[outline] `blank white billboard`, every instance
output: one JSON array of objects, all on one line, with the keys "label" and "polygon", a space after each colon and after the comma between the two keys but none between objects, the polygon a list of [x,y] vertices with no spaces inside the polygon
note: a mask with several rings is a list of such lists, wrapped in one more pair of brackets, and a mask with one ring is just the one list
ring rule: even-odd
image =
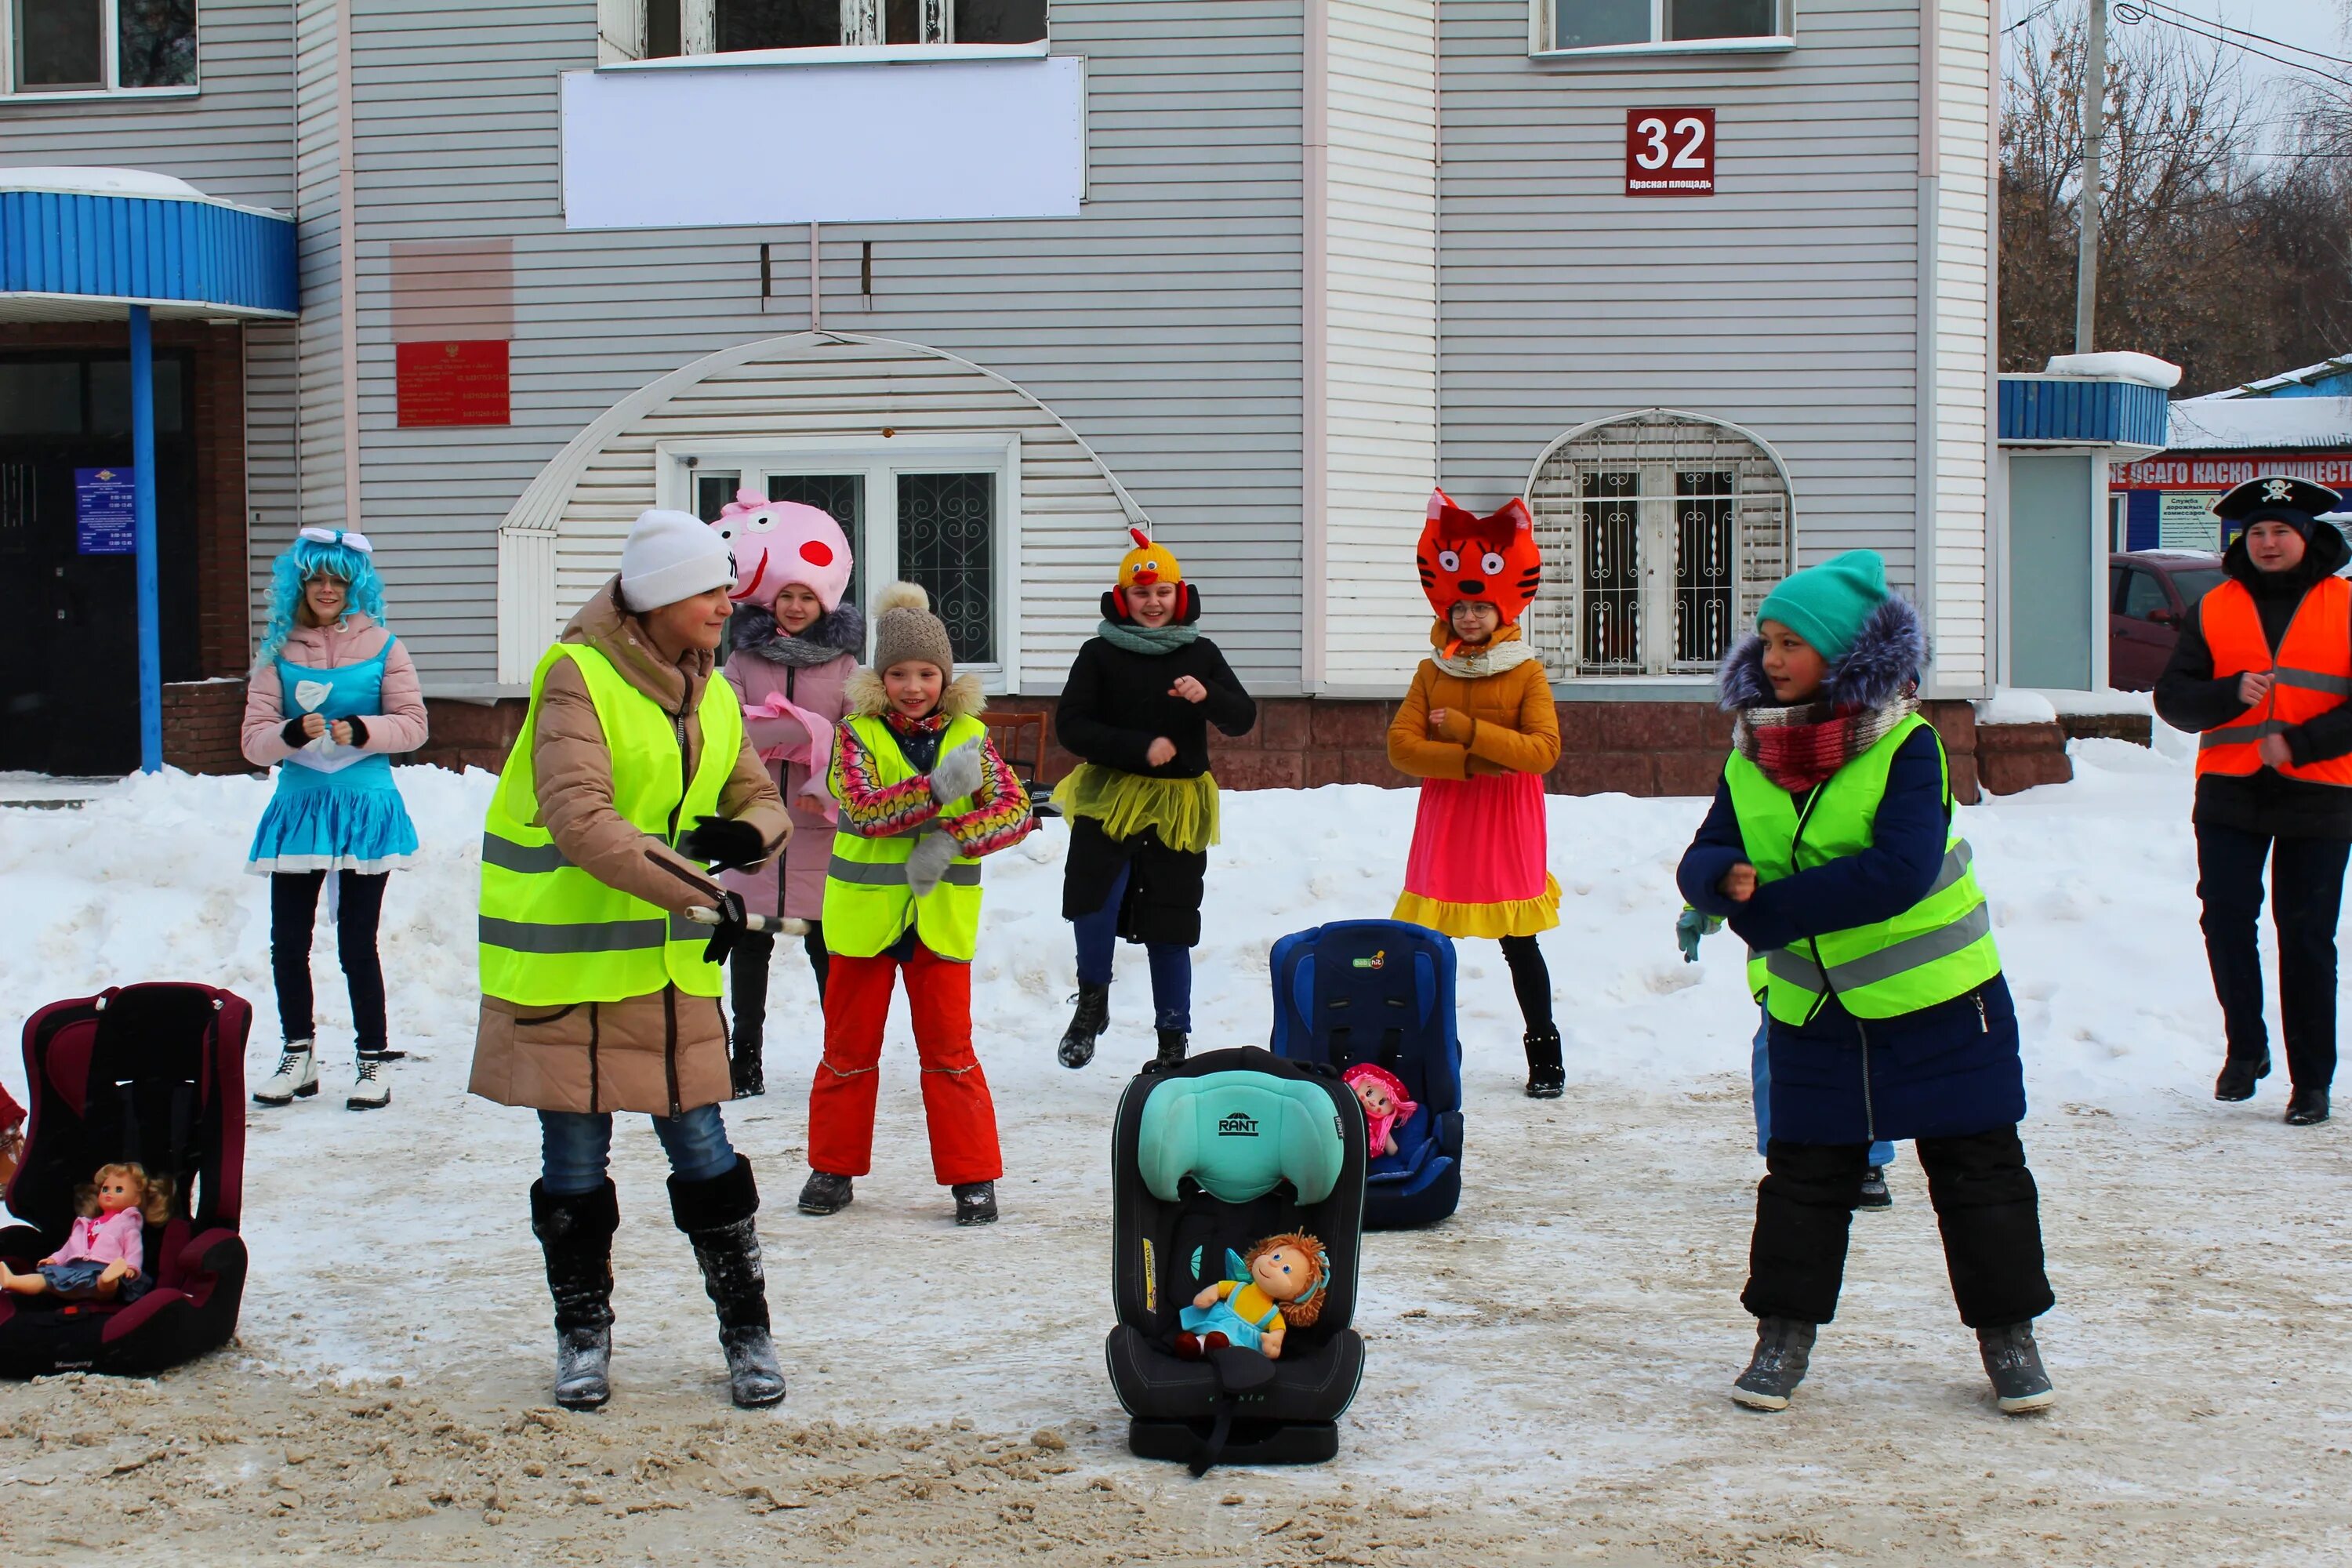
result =
[{"label": "blank white billboard", "polygon": [[893,64],[697,66],[569,71],[562,76],[562,176],[566,227],[593,229],[1068,216],[1077,215],[1086,183],[1083,60],[1055,58]]}]

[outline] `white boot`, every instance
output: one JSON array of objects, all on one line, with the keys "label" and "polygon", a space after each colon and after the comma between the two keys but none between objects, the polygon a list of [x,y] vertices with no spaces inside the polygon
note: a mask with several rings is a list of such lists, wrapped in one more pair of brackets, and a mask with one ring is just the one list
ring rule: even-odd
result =
[{"label": "white boot", "polygon": [[356,1060],[356,1075],[353,1088],[346,1100],[347,1108],[355,1110],[378,1109],[388,1105],[391,1096],[389,1083],[383,1074],[383,1064],[381,1058],[362,1054]]},{"label": "white boot", "polygon": [[315,1096],[319,1091],[318,1074],[312,1039],[306,1039],[287,1042],[274,1075],[253,1092],[254,1101],[266,1106],[286,1106],[295,1099]]}]

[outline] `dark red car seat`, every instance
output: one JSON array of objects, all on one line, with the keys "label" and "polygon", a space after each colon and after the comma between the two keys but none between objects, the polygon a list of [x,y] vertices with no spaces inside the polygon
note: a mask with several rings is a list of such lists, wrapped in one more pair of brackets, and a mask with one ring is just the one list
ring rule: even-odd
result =
[{"label": "dark red car seat", "polygon": [[248,1004],[230,992],[195,984],[157,983],[110,989],[99,996],[51,1003],[27,1020],[23,1039],[30,1109],[23,1161],[5,1194],[8,1210],[24,1223],[0,1230],[0,1260],[23,1272],[64,1244],[76,1211],[76,1190],[106,1163],[126,1160],[173,1177],[175,1188],[168,1223],[146,1226],[143,1257],[152,1289],[133,1303],[56,1302],[53,1298],[0,1294],[0,1376],[23,1378],[71,1370],[141,1375],[167,1368],[226,1342],[235,1332],[248,1260],[237,1230],[241,1196],[245,1097],[242,1065],[252,1015]]}]

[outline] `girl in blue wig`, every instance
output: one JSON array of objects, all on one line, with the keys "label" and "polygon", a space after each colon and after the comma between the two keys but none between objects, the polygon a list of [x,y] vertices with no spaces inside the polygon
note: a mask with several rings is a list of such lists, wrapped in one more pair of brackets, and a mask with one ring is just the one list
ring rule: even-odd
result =
[{"label": "girl in blue wig", "polygon": [[253,1096],[261,1104],[279,1107],[319,1093],[309,958],[319,896],[331,872],[337,881],[329,907],[352,1002],[357,1075],[345,1104],[354,1110],[380,1108],[390,1100],[382,1065],[404,1054],[391,1049],[377,935],[389,873],[415,852],[418,840],[392,775],[390,755],[415,751],[427,739],[426,713],[411,656],[383,625],[383,590],[367,538],[355,532],[307,526],[274,564],[268,619],[249,684],[241,737],[244,755],[258,767],[278,766],[278,787],[257,829],[247,871],[270,878],[272,967],[285,1042],[277,1071]]}]

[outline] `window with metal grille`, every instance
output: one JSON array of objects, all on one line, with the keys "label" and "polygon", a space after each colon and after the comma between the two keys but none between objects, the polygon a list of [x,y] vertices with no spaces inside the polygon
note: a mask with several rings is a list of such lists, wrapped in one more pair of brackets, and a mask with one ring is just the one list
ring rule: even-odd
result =
[{"label": "window with metal grille", "polygon": [[1529,634],[1552,672],[1562,677],[1658,676],[1710,673],[1792,558],[1792,501],[1784,467],[1770,449],[1743,429],[1693,415],[1655,408],[1594,422],[1560,437],[1538,460],[1527,490],[1545,564],[1545,588],[1527,618]]},{"label": "window with metal grille", "polygon": [[642,21],[642,56],[653,58],[786,48],[824,48],[845,47],[1037,44],[1047,37],[1047,0],[602,0],[608,12],[605,35],[615,41],[632,37]]}]

